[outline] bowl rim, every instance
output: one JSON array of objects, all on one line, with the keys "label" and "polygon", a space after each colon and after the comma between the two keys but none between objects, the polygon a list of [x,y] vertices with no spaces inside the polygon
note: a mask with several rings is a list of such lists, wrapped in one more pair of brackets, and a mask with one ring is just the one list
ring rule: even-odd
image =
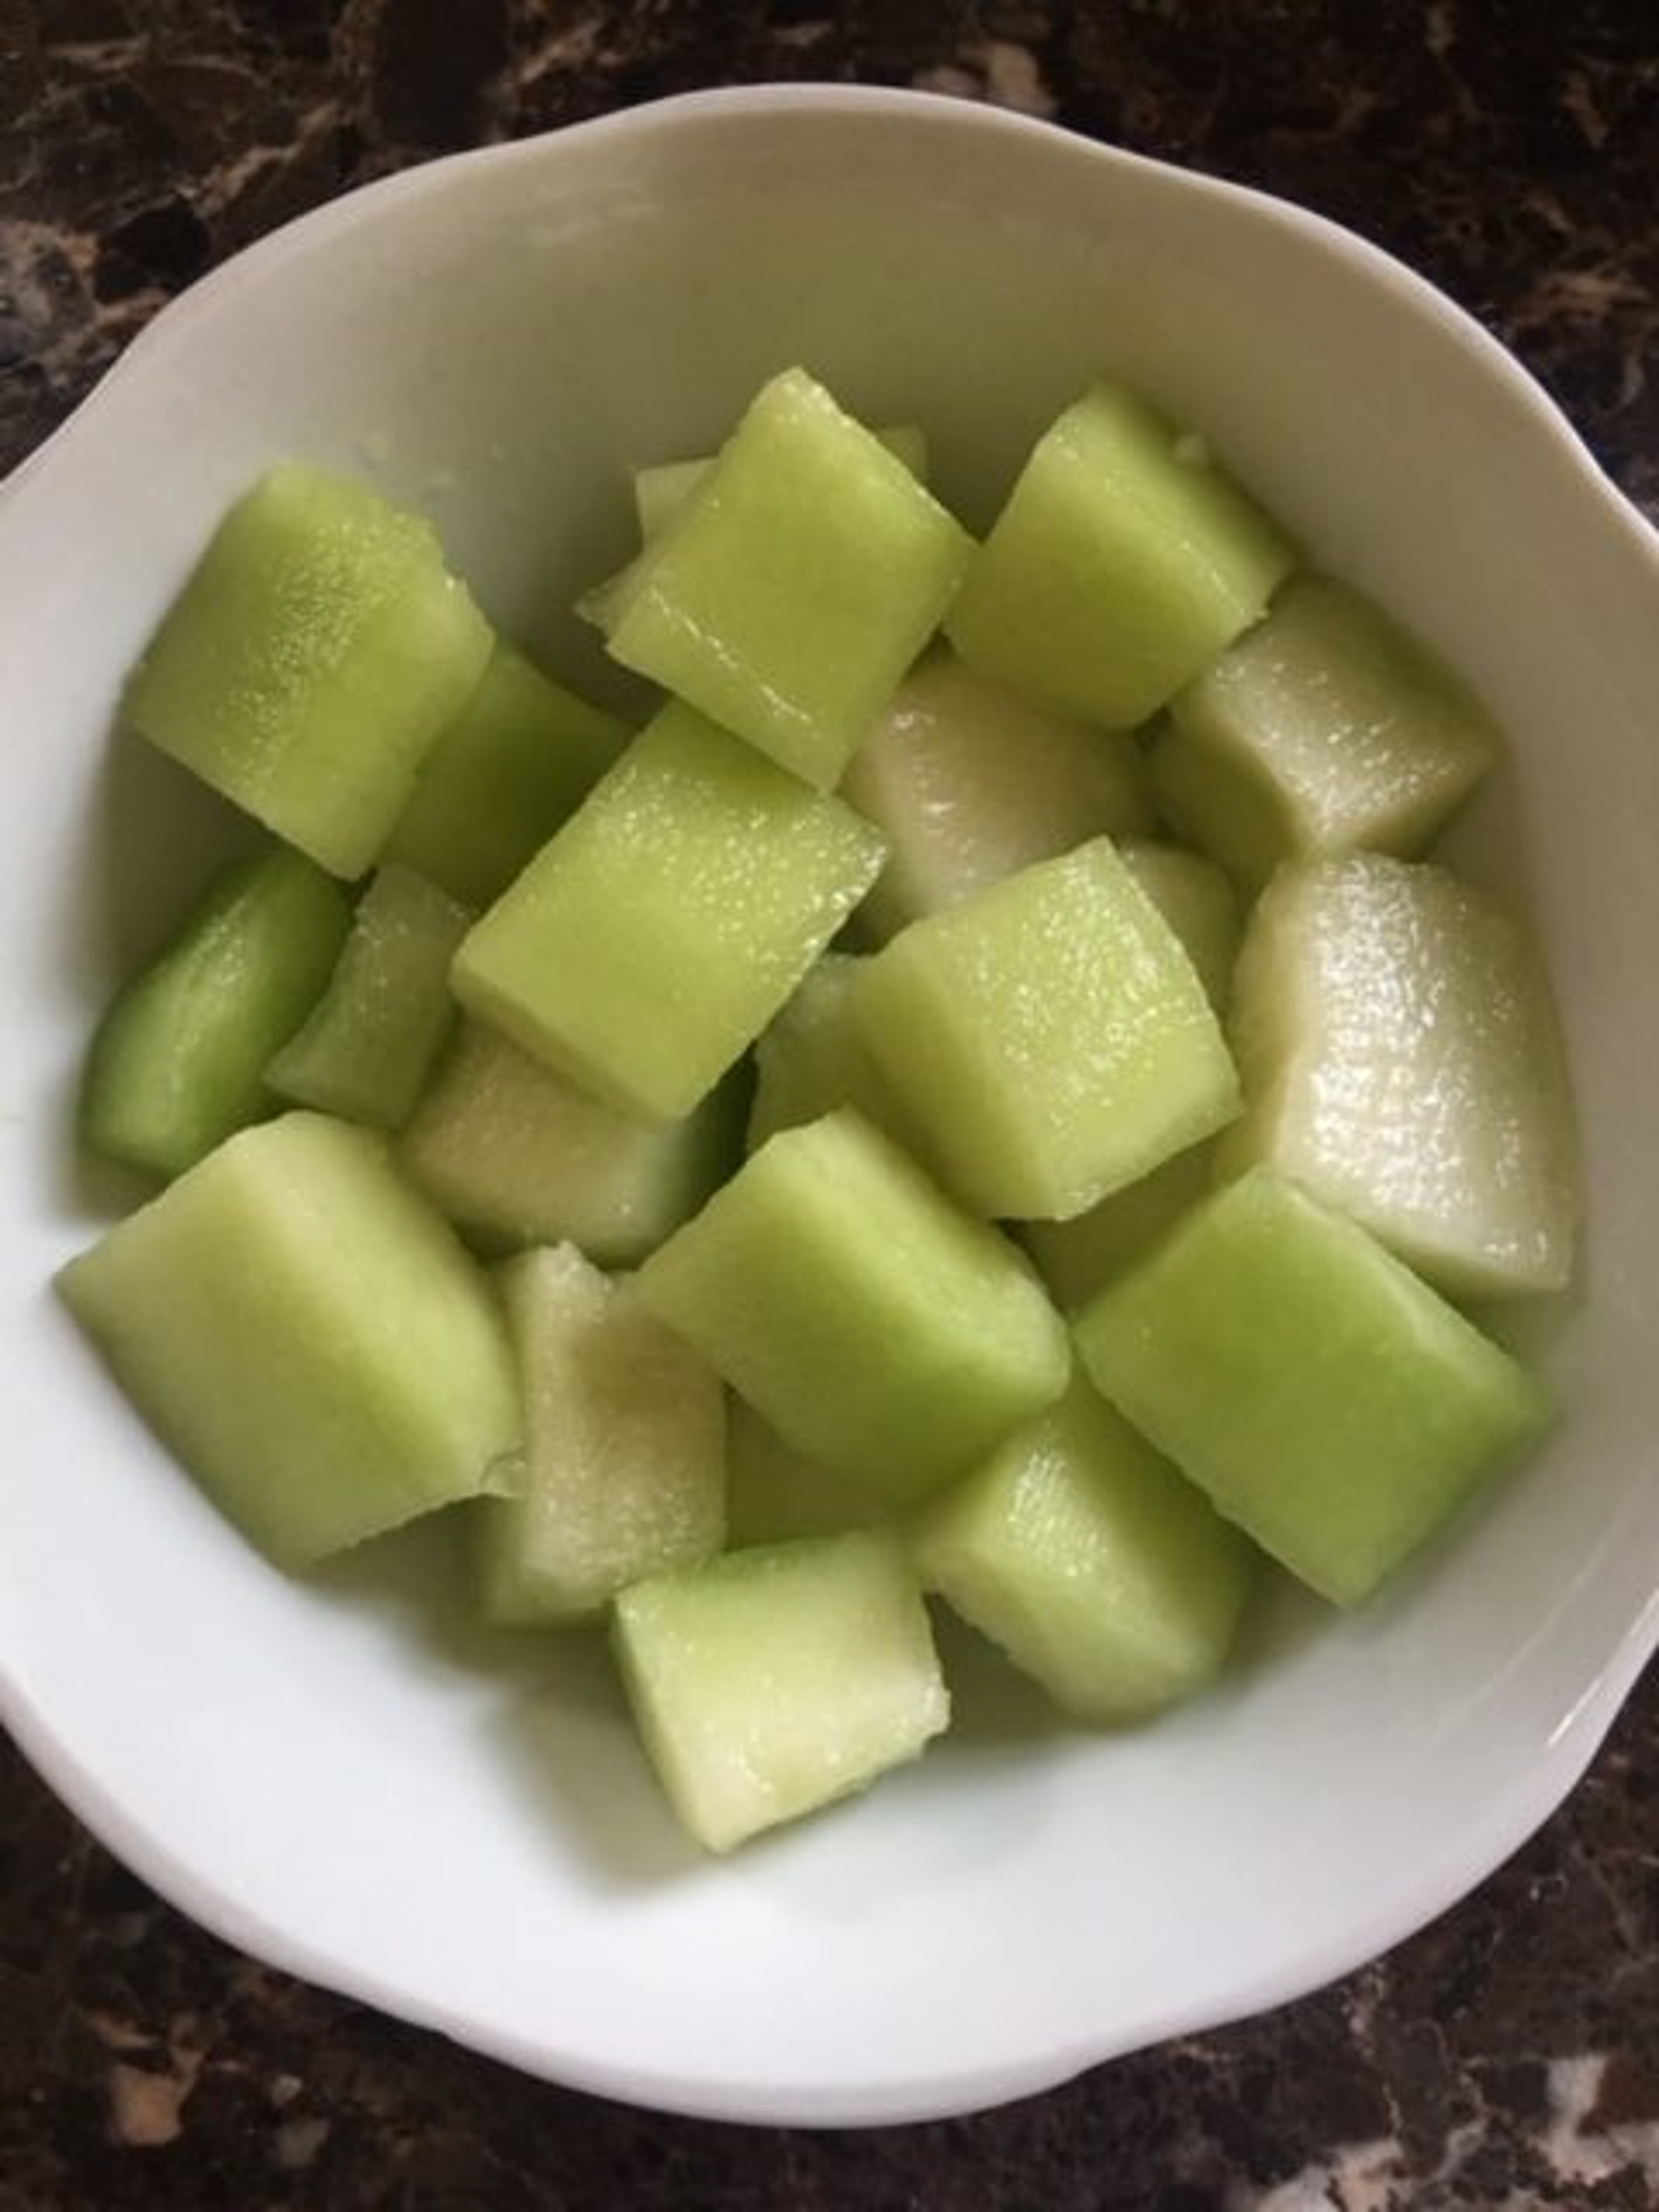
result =
[{"label": "bowl rim", "polygon": [[[1095,2064],[1177,2034],[1213,2030],[1307,1995],[1374,1959],[1460,1901],[1547,1820],[1583,1774],[1659,1640],[1659,1588],[1620,1633],[1599,1671],[1555,1728],[1526,1788],[1460,1838],[1414,1892],[1411,1908],[1355,1913],[1340,1942],[1321,1943],[1212,2007],[1188,2006],[1126,2036],[1095,2035],[1044,2047],[1024,2063],[934,2077],[921,2072],[876,2094],[816,2099],[804,2085],[711,2092],[706,2080],[643,2071],[553,2051],[343,1961],[270,1921],[168,1849],[58,1741],[48,1718],[0,1650],[0,1720],[35,1770],[79,1820],[162,1898],[219,1938],[277,1968],[550,2081],[665,2112],[758,2124],[859,2126],[931,2119],[985,2108],[1058,2085]],[[532,164],[575,141],[624,140],[667,126],[793,110],[823,116],[883,114],[997,133],[1012,146],[1066,143],[1075,158],[1153,178],[1255,216],[1361,270],[1483,366],[1597,504],[1601,524],[1659,584],[1659,533],[1610,479],[1559,405],[1481,323],[1393,255],[1329,219],[1261,190],[1097,141],[1062,125],[945,94],[887,88],[789,83],[726,88],[678,94],[507,143],[455,152],[368,182],[298,216],[240,250],[160,308],[72,412],[0,483],[0,526],[21,495],[51,497],[52,479],[82,428],[118,398],[128,380],[188,341],[197,321],[294,257],[385,210],[444,189],[460,170]]]}]

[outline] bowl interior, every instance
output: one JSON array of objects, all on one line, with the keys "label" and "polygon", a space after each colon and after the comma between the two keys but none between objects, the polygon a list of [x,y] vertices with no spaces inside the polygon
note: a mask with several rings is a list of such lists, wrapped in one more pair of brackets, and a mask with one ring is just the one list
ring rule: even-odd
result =
[{"label": "bowl interior", "polygon": [[[1454,1899],[1541,1818],[1579,1771],[1652,1641],[1659,1501],[1647,1470],[1659,1182],[1644,1170],[1656,1051],[1645,982],[1659,915],[1647,825],[1659,817],[1659,569],[1650,544],[1519,373],[1424,287],[1307,217],[1006,118],[921,98],[818,92],[703,96],[400,178],[268,241],[174,309],[0,501],[0,668],[13,741],[3,752],[8,1052],[0,1144],[8,1454],[0,1563],[0,1692],[8,1723],[85,1818],[186,1909],[268,1957],[559,2078],[656,2103],[760,2119],[874,2120],[957,2109],[1036,2087],[1103,2055],[1293,1994],[1357,1962]],[[143,1433],[52,1304],[51,1270],[94,1234],[113,1194],[75,1160],[69,1127],[77,1056],[103,997],[179,910],[229,825],[216,805],[111,730],[119,679],[228,496],[284,453],[340,464],[429,511],[492,616],[580,689],[640,702],[568,609],[629,550],[630,467],[711,447],[765,375],[800,360],[869,420],[924,423],[944,496],[982,525],[1036,433],[1103,366],[1122,372],[1192,420],[1324,564],[1374,590],[1457,661],[1510,726],[1515,759],[1459,834],[1471,870],[1523,896],[1544,931],[1564,1005],[1584,1124],[1593,1231],[1575,1297],[1505,1325],[1548,1365],[1565,1410],[1547,1449],[1367,1612],[1346,1620],[1275,1587],[1223,1690],[1153,1729],[1097,1739],[1068,1733],[963,1638],[959,1731],[872,1796],[720,1864],[699,1860],[659,1804],[596,1642],[490,1636],[471,1626],[449,1532],[417,1528],[303,1584],[280,1579],[240,1545]]]}]

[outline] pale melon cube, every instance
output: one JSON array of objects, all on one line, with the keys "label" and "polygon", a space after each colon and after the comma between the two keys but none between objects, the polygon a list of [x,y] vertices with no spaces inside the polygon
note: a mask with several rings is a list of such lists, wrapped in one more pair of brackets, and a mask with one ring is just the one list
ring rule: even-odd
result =
[{"label": "pale melon cube", "polygon": [[1425,647],[1357,592],[1328,578],[1294,579],[1263,619],[1176,697],[1152,757],[1161,805],[1176,830],[1249,882],[1264,882],[1281,860],[1369,848],[1407,855],[1420,853],[1498,756],[1502,743],[1489,714],[1464,684]]},{"label": "pale melon cube", "polygon": [[640,1271],[638,1291],[653,1313],[681,1332],[793,1447],[895,1504],[908,1504],[965,1468],[1064,1389],[1069,1360],[1065,1331],[1024,1255],[995,1231],[962,1214],[902,1152],[849,1109],[774,1136]]},{"label": "pale melon cube", "polygon": [[1213,1007],[1224,1014],[1244,926],[1244,910],[1237,890],[1219,867],[1199,855],[1161,841],[1123,840],[1117,848],[1126,868],[1157,908],[1186,951]]},{"label": "pale melon cube", "polygon": [[854,987],[865,962],[856,956],[827,952],[814,964],[792,997],[757,1042],[754,1054],[756,1079],[747,1132],[747,1149],[753,1152],[780,1130],[814,1120],[840,1106],[851,1105],[925,1164],[925,1139],[904,1111],[865,1045],[853,1008]]},{"label": "pale melon cube", "polygon": [[1129,735],[1087,729],[1036,708],[942,650],[929,655],[902,684],[849,763],[841,790],[848,801],[881,830],[890,848],[888,862],[860,914],[859,928],[870,939],[882,942],[920,916],[940,909],[1030,864],[1066,852],[1097,834],[1146,831],[1153,817],[1145,765],[1138,745]]},{"label": "pale melon cube", "polygon": [[1018,1233],[1055,1303],[1068,1314],[1087,1304],[1108,1283],[1146,1255],[1183,1214],[1208,1193],[1212,1184],[1212,1146],[1206,1142],[1178,1153],[1147,1175],[1115,1191],[1083,1213],[1066,1221],[1033,1221],[1018,1224]]},{"label": "pale melon cube", "polygon": [[501,1487],[501,1463],[521,1441],[518,1384],[511,1346],[493,1287],[436,1212],[394,1171],[379,1133],[297,1111],[234,1137],[60,1272],[58,1287],[140,1413],[232,1520],[279,1565],[301,1567],[436,1507]]},{"label": "pale melon cube", "polygon": [[1060,1402],[1005,1442],[985,1463],[927,1509],[911,1534],[911,1552],[924,1583],[1048,1690],[1061,1707],[1085,1723],[1115,1723],[1142,1718],[1205,1686],[1222,1668],[1251,1581],[1252,1551],[1241,1534],[1080,1376]]},{"label": "pale melon cube", "polygon": [[968,1205],[992,1218],[1070,1218],[1215,1131],[1238,1109],[1233,1064],[1199,977],[1172,932],[1104,837],[1059,859],[1038,864],[911,927],[867,963],[858,981],[854,1004],[867,1048],[903,1105],[923,1127],[943,1176]]},{"label": "pale melon cube", "polygon": [[948,1724],[949,1705],[922,1598],[896,1540],[861,1531],[737,1553],[635,1585],[616,1602],[612,1644],[646,1749],[679,1820],[706,1849],[722,1852],[760,1832],[861,1790],[881,1773],[915,1757]]},{"label": "pale melon cube", "polygon": [[891,1518],[891,1504],[866,1494],[848,1476],[827,1468],[793,1449],[739,1396],[732,1396],[727,1412],[727,1541],[733,1549],[881,1524]]},{"label": "pale melon cube", "polygon": [[1200,441],[1180,432],[1121,384],[1103,381],[1064,412],[1036,446],[989,535],[973,559],[945,625],[963,659],[1054,711],[1111,729],[1129,729],[1146,720],[1261,615],[1294,556],[1281,531],[1212,462]]},{"label": "pale melon cube", "polygon": [[529,1252],[501,1270],[499,1279],[523,1382],[526,1435],[522,1481],[514,1494],[479,1506],[479,1558],[484,1613],[498,1624],[523,1626],[592,1617],[631,1582],[715,1553],[725,1537],[725,1394],[717,1378],[690,1347],[644,1310],[626,1280],[611,1281],[571,1245]]},{"label": "pale melon cube", "polygon": [[1449,1295],[1474,1298],[1562,1289],[1570,1279],[1580,1207],[1575,1120],[1561,1038],[1544,960],[1528,929],[1488,896],[1432,864],[1361,854],[1285,867],[1259,900],[1238,966],[1231,1026],[1245,1085],[1246,1115],[1224,1138],[1218,1158],[1224,1172],[1263,1159],[1359,1222]]},{"label": "pale melon cube", "polygon": [[[659,534],[717,462],[718,455],[709,455],[649,465],[635,471],[634,477],[635,503],[641,538],[647,542]],[[927,475],[927,450],[925,434],[919,426],[906,424],[875,429],[872,434],[920,481],[926,483]]]},{"label": "pale melon cube", "polygon": [[1255,1170],[1198,1206],[1139,1266],[1109,1286],[1078,1319],[1074,1337],[1086,1370],[1103,1393],[1262,1547],[1325,1597],[1345,1606],[1360,1601],[1440,1528],[1486,1477],[1537,1439],[1548,1421],[1546,1395],[1534,1379],[1359,1227],[1264,1168]]},{"label": "pale melon cube", "polygon": [[708,474],[630,568],[589,599],[586,610],[605,628],[609,651],[819,788],[831,788],[883,703],[933,634],[967,563],[969,539],[906,467],[803,371],[793,368],[769,382],[750,406]]},{"label": "pale melon cube", "polygon": [[404,1133],[399,1147],[400,1164],[452,1220],[487,1246],[513,1248],[570,1241],[604,1267],[633,1267],[702,1205],[739,1157],[741,1100],[728,1079],[678,1121],[647,1122],[616,1112],[487,1027],[464,1021],[459,1035]]},{"label": "pale melon cube", "polygon": [[625,1114],[664,1120],[688,1115],[772,1018],[875,878],[884,854],[878,835],[837,800],[813,791],[689,708],[675,702],[659,713],[572,817],[464,941],[453,972],[453,988],[468,1010]]}]

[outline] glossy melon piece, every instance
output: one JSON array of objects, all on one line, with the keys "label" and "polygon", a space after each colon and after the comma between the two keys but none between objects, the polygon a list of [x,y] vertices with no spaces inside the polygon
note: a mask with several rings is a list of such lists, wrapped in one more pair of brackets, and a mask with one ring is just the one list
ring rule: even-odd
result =
[{"label": "glossy melon piece", "polygon": [[1152,757],[1161,805],[1176,832],[1250,882],[1264,882],[1281,860],[1368,849],[1408,855],[1422,851],[1498,756],[1502,744],[1492,718],[1464,684],[1432,653],[1358,592],[1327,578],[1293,579],[1261,621],[1176,696]]},{"label": "glossy melon piece", "polygon": [[501,1270],[499,1278],[526,1395],[523,1479],[514,1496],[487,1501],[478,1510],[481,1580],[485,1614],[501,1625],[532,1625],[592,1617],[631,1582],[714,1554],[725,1540],[725,1395],[718,1379],[694,1352],[641,1307],[627,1282],[609,1279],[570,1245],[529,1252]]},{"label": "glossy melon piece", "polygon": [[323,994],[265,1071],[270,1088],[296,1103],[387,1129],[401,1127],[422,1092],[453,1027],[455,1010],[448,988],[448,967],[473,915],[439,887],[408,869],[390,862],[377,871],[358,903],[345,942]]},{"label": "glossy melon piece", "polygon": [[986,1462],[928,1509],[911,1536],[912,1553],[923,1580],[1076,1717],[1092,1723],[1139,1720],[1195,1692],[1218,1674],[1233,1638],[1251,1577],[1252,1548],[1202,1496],[1079,1376],[1061,1402],[1006,1441]]},{"label": "glossy melon piece", "polygon": [[1213,463],[1200,440],[1178,430],[1127,386],[1102,381],[1063,413],[1035,448],[994,526],[973,560],[945,626],[963,659],[1054,711],[1114,730],[1144,722],[1261,615],[1293,562],[1292,548],[1277,526]]},{"label": "glossy melon piece", "polygon": [[232,1138],[60,1272],[57,1285],[137,1409],[228,1516],[279,1565],[301,1568],[434,1508],[501,1486],[501,1462],[520,1444],[519,1382],[494,1288],[434,1210],[392,1169],[380,1134],[308,1112],[295,1112]]},{"label": "glossy melon piece", "polygon": [[[633,491],[641,538],[647,542],[659,535],[714,466],[719,455],[708,454],[688,459],[648,465],[635,471]],[[874,430],[872,434],[920,482],[927,483],[927,448],[924,432],[916,425],[896,425]]]},{"label": "glossy melon piece", "polygon": [[477,686],[425,757],[412,793],[389,838],[386,854],[423,874],[467,905],[483,908],[501,894],[618,757],[631,735],[625,725],[554,681],[515,649],[499,641]]},{"label": "glossy melon piece", "polygon": [[612,656],[684,699],[819,789],[831,788],[881,706],[933,634],[966,565],[970,541],[897,458],[799,368],[775,376],[756,398],[708,475],[629,570],[590,598],[586,609],[602,625]]},{"label": "glossy melon piece", "polygon": [[355,878],[376,858],[404,808],[425,755],[472,692],[491,651],[492,632],[461,585],[447,573],[436,535],[424,520],[389,505],[365,486],[295,462],[274,468],[231,507],[129,680],[125,716],[145,737],[337,876]]},{"label": "glossy melon piece", "polygon": [[81,1100],[81,1133],[94,1151],[165,1177],[181,1172],[238,1129],[271,1113],[280,1103],[264,1079],[270,1058],[308,1015],[325,988],[351,920],[351,909],[340,887],[300,853],[278,846],[222,870],[155,961],[117,995],[99,1025],[91,1047]]},{"label": "glossy melon piece", "polygon": [[888,840],[890,859],[859,916],[860,931],[880,942],[919,917],[942,908],[1036,861],[1065,853],[1098,834],[1126,835],[1150,829],[1153,817],[1146,773],[1138,745],[1126,734],[1090,730],[1042,711],[941,650],[927,657],[900,686],[853,757],[842,784],[842,795]]},{"label": "glossy melon piece", "polygon": [[990,1218],[1067,1219],[1216,1130],[1237,1110],[1233,1063],[1199,977],[1170,927],[1104,837],[1059,859],[1038,864],[911,927],[865,965],[854,999],[866,1046],[903,1105],[922,1126],[942,1175],[965,1202]]},{"label": "glossy melon piece", "polygon": [[1102,1392],[1262,1547],[1322,1595],[1344,1606],[1358,1602],[1448,1522],[1482,1480],[1540,1437],[1548,1417],[1540,1383],[1362,1229],[1264,1168],[1217,1193],[1185,1218],[1141,1265],[1111,1285],[1079,1317],[1074,1335],[1085,1369]]},{"label": "glossy melon piece", "polygon": [[774,1136],[640,1270],[638,1292],[654,1313],[688,1338],[793,1448],[896,1505],[909,1503],[964,1468],[1063,1390],[1069,1363],[1065,1331],[1023,1255],[995,1231],[962,1214],[904,1154],[849,1109]]},{"label": "glossy melon piece", "polygon": [[1544,959],[1528,929],[1495,901],[1437,866],[1358,854],[1284,868],[1260,899],[1239,964],[1232,1024],[1246,1088],[1247,1111],[1218,1150],[1224,1172],[1265,1160],[1356,1220],[1452,1297],[1479,1298],[1559,1290],[1570,1280],[1579,1209],[1575,1118],[1559,1030]]},{"label": "glossy melon piece", "polygon": [[863,1789],[879,1774],[916,1756],[948,1723],[949,1705],[920,1590],[896,1540],[882,1534],[853,1533],[735,1553],[637,1584],[617,1601],[612,1643],[646,1749],[679,1820],[707,1850],[724,1852],[751,1836]]},{"label": "glossy melon piece", "polygon": [[466,1021],[404,1133],[398,1151],[403,1166],[449,1218],[488,1248],[509,1249],[570,1241],[605,1267],[635,1266],[702,1205],[739,1157],[742,1102],[727,1079],[680,1121],[652,1123],[620,1114],[483,1025]]},{"label": "glossy melon piece", "polygon": [[884,854],[878,835],[836,799],[818,793],[678,702],[662,710],[514,884],[472,929],[456,958],[453,985],[468,1010],[625,1114],[667,1120],[688,1114],[771,1019],[874,879]]}]

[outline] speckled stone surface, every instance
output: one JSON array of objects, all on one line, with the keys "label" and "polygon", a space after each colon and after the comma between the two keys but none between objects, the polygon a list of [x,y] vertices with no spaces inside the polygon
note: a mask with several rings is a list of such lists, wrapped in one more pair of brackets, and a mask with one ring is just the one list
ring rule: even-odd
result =
[{"label": "speckled stone surface", "polygon": [[[1659,1680],[1651,1673],[1569,1806],[1512,1863],[1452,1915],[1347,1984],[1262,2020],[1134,2057],[1006,2111],[948,2124],[836,2136],[714,2127],[628,2112],[533,2083],[243,1960],[179,1920],[85,1838],[12,1754],[0,1750],[0,2212],[143,2212],[143,2208],[407,2208],[407,2212],[1387,2212],[1393,2207],[1659,2206]],[[690,86],[790,77],[915,83],[994,100],[1292,197],[1352,224],[1421,268],[1510,343],[1558,395],[1617,479],[1659,515],[1659,18],[1650,6],[1380,0],[1364,9],[1209,1],[862,0],[0,0],[0,469],[45,436],[164,300],[238,246],[349,185],[440,150],[531,131]]]}]

